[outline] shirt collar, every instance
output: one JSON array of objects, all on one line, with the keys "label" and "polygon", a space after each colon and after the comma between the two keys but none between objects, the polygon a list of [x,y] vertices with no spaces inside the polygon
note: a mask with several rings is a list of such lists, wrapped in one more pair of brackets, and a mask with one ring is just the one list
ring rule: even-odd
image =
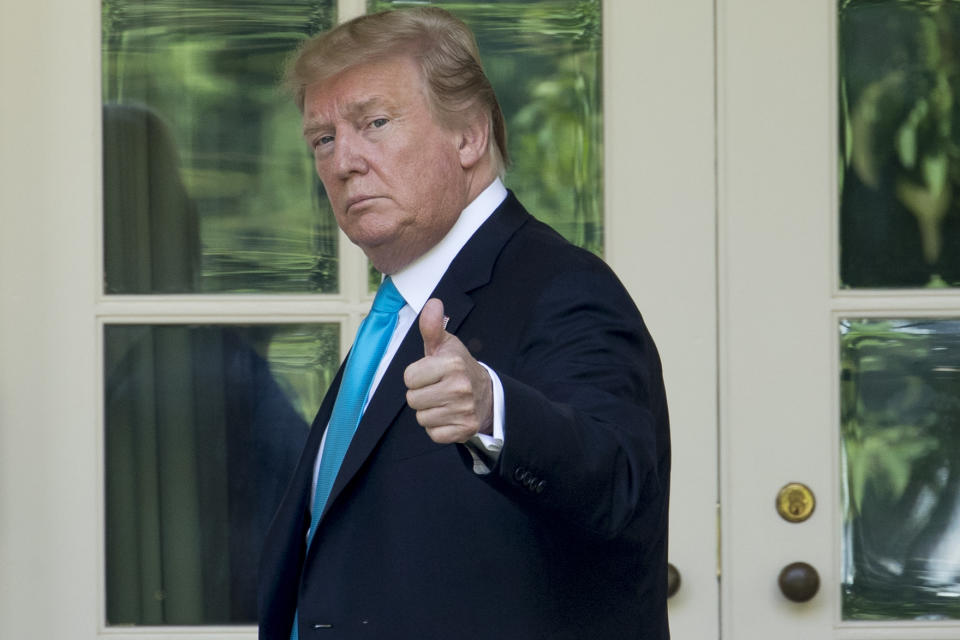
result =
[{"label": "shirt collar", "polygon": [[455,257],[471,237],[505,199],[508,193],[500,179],[498,177],[464,209],[453,226],[441,241],[412,263],[391,276],[393,283],[415,313],[419,314],[431,294]]}]

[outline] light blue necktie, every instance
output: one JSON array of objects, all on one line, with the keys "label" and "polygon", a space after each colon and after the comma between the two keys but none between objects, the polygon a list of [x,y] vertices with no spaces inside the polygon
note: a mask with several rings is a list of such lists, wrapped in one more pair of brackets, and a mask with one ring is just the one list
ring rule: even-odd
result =
[{"label": "light blue necktie", "polygon": [[[312,540],[335,479],[360,420],[372,380],[396,326],[399,310],[405,305],[405,301],[388,276],[378,290],[370,312],[361,324],[347,361],[341,384],[327,429],[325,442],[320,462],[311,513],[311,519],[307,542],[308,546]],[[298,629],[298,615],[295,614],[290,640],[299,640]]]}]

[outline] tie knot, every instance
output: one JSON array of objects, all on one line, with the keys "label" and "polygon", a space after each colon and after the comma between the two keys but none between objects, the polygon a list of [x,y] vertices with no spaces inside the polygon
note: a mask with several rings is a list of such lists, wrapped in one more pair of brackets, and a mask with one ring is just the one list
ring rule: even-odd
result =
[{"label": "tie knot", "polygon": [[373,302],[372,311],[395,314],[406,304],[405,300],[396,288],[390,277],[387,277],[380,286]]}]

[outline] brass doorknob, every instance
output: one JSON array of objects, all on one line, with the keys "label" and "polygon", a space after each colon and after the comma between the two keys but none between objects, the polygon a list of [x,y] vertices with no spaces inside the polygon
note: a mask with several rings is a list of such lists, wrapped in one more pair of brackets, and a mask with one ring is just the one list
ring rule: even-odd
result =
[{"label": "brass doorknob", "polygon": [[668,563],[667,570],[667,597],[669,598],[676,594],[681,585],[681,579],[679,571],[672,563]]},{"label": "brass doorknob", "polygon": [[808,601],[814,597],[818,591],[820,584],[819,575],[815,568],[804,562],[794,562],[784,567],[779,575],[778,582],[782,593],[789,600],[800,603]]}]

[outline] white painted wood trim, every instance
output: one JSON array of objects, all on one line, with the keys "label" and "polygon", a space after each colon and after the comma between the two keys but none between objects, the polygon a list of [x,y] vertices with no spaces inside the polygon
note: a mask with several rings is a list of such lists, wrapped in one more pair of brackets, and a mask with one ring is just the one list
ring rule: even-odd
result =
[{"label": "white painted wood trim", "polygon": [[713,0],[645,0],[640,2],[604,1],[605,256],[634,298],[652,332],[662,358],[671,419],[673,458],[670,515],[670,561],[680,570],[682,586],[670,602],[670,624],[674,638],[718,638],[719,589],[717,579],[717,368],[716,225],[714,17]]}]

